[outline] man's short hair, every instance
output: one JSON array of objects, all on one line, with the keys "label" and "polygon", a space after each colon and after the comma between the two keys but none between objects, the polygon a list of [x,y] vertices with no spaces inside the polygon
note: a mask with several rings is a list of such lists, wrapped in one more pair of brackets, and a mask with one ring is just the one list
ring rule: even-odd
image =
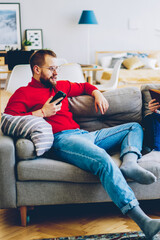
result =
[{"label": "man's short hair", "polygon": [[57,57],[55,53],[51,50],[48,50],[42,49],[40,50],[39,50],[33,53],[30,58],[29,62],[31,67],[32,72],[33,72],[33,68],[35,65],[42,66],[44,65],[45,61],[45,56],[48,55],[49,55],[55,58]]}]

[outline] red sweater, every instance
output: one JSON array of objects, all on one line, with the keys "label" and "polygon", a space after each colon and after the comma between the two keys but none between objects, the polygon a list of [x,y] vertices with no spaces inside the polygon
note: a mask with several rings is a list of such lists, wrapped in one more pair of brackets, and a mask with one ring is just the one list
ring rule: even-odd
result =
[{"label": "red sweater", "polygon": [[73,119],[72,114],[69,110],[68,101],[67,97],[71,97],[77,96],[85,94],[91,95],[92,91],[98,89],[92,85],[88,83],[72,83],[68,81],[57,81],[56,89],[51,89],[47,88],[41,83],[33,78],[32,77],[32,81],[25,87],[20,87],[11,97],[5,109],[5,114],[16,115],[31,115],[33,111],[41,109],[45,103],[49,98],[49,97],[54,96],[56,92],[60,90],[67,94],[67,96],[62,102],[61,110],[56,113],[56,114],[49,117],[45,118],[46,121],[51,124],[54,133],[60,132],[60,131],[79,128],[79,126]]}]

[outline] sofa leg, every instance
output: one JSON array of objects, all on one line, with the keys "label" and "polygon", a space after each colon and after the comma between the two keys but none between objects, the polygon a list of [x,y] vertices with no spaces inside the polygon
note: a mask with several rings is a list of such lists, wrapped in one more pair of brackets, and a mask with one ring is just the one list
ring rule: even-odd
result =
[{"label": "sofa leg", "polygon": [[21,226],[26,227],[27,223],[27,207],[26,206],[22,206],[21,208],[20,206],[20,210],[21,222]]}]

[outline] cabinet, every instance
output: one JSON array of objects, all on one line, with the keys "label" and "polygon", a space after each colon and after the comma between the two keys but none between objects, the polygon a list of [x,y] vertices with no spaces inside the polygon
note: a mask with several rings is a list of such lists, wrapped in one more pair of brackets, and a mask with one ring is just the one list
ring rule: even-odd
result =
[{"label": "cabinet", "polygon": [[15,65],[24,64],[29,64],[29,61],[30,57],[34,51],[34,50],[29,51],[21,50],[16,50],[14,51],[8,51],[6,55],[6,62],[8,65],[8,69],[11,70],[12,70]]},{"label": "cabinet", "polygon": [[0,51],[0,88],[4,88],[7,80],[8,79],[11,72],[15,65],[24,64],[29,64],[29,59],[31,55],[34,51],[35,50],[28,51],[20,50],[16,50],[14,51],[7,51],[9,52],[4,51]]}]

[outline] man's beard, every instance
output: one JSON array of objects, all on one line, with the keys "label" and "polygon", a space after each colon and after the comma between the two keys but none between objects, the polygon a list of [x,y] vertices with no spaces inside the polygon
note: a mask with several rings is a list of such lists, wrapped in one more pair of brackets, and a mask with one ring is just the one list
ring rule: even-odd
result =
[{"label": "man's beard", "polygon": [[42,76],[40,79],[40,81],[44,86],[48,88],[52,88],[56,86],[56,82],[53,82],[49,80],[53,78],[52,77],[48,79],[44,79]]}]

